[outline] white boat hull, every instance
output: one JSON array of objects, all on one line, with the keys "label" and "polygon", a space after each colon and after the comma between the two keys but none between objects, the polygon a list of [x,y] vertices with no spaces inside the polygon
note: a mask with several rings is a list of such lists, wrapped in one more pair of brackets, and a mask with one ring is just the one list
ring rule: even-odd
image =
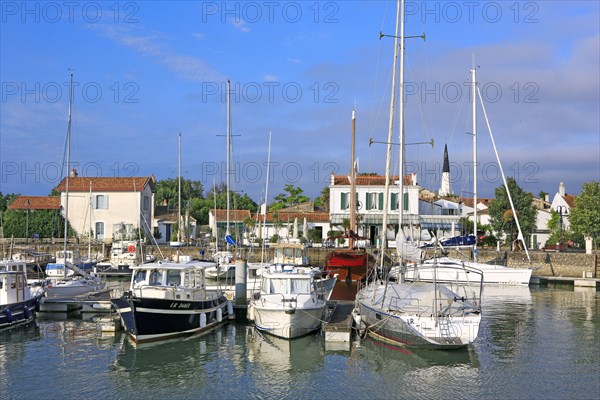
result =
[{"label": "white boat hull", "polygon": [[[468,268],[461,268],[466,267],[478,269],[483,273],[483,284],[508,285],[528,285],[532,274],[532,269],[516,268],[511,268],[499,265],[469,262],[465,262],[458,260],[447,258],[439,258],[437,264],[439,268],[435,269],[433,263],[428,261],[415,267],[409,267],[406,272],[405,279],[409,281],[433,282],[434,278],[434,270],[436,281],[442,283],[459,283],[464,284],[478,281],[478,277],[472,277]],[[452,266],[456,268],[442,268],[446,266]]]},{"label": "white boat hull", "polygon": [[307,335],[321,328],[322,321],[325,311],[325,303],[323,303],[318,308],[296,308],[292,309],[274,308],[270,308],[252,305],[254,315],[255,327],[260,330],[275,336],[287,339],[291,339]]},{"label": "white boat hull", "polygon": [[[390,283],[387,288],[381,284],[372,283],[360,291],[357,296],[361,326],[370,336],[377,340],[397,346],[404,346],[443,349],[449,349],[465,347],[472,343],[478,336],[481,319],[479,308],[470,304],[470,299],[464,294],[455,293],[440,285],[437,285],[437,294],[433,284]],[[474,301],[478,302],[479,298],[475,296]]]},{"label": "white boat hull", "polygon": [[106,283],[102,282],[98,282],[86,279],[66,279],[51,282],[46,289],[46,296],[52,298],[67,298],[77,296],[104,289]]}]

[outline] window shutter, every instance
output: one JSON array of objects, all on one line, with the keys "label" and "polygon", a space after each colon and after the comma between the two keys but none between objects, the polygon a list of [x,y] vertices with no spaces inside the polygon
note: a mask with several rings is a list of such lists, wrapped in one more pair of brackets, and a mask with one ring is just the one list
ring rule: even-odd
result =
[{"label": "window shutter", "polygon": [[403,207],[404,211],[408,211],[409,207],[409,198],[408,193],[404,193],[404,202]]},{"label": "window shutter", "polygon": [[344,210],[348,208],[348,194],[346,193],[341,193],[341,209]]},{"label": "window shutter", "polygon": [[397,210],[398,208],[398,195],[395,193],[391,193],[391,210]]},{"label": "window shutter", "polygon": [[378,209],[381,210],[383,210],[383,193],[379,193],[379,205]]}]

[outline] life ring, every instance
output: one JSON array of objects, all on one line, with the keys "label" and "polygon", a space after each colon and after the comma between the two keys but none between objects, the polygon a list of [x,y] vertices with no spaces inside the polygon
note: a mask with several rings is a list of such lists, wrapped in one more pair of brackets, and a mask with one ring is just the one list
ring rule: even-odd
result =
[{"label": "life ring", "polygon": [[133,245],[129,245],[128,248],[128,252],[131,253],[135,253],[136,251],[136,247]]}]

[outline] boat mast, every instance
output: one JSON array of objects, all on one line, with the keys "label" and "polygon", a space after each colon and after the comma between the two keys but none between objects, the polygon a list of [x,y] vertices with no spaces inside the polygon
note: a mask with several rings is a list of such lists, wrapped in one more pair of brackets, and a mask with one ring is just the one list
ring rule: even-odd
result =
[{"label": "boat mast", "polygon": [[65,261],[65,267],[63,270],[63,275],[66,279],[67,271],[66,272],[67,267],[66,265],[67,261],[66,254],[68,238],[67,236],[68,232],[68,220],[69,198],[69,190],[70,158],[71,136],[72,107],[72,97],[73,74],[71,71],[70,75],[69,98],[68,116],[67,139],[67,155],[66,170],[65,193],[65,208],[64,231],[63,253],[63,257]]},{"label": "boat mast", "polygon": [[475,243],[474,242],[473,253],[474,261],[478,262],[477,237],[478,239],[477,230],[477,156],[477,137],[476,114],[476,72],[474,66],[471,72],[471,93],[472,107],[473,151],[473,193],[474,221],[473,228]]},{"label": "boat mast", "polygon": [[356,180],[355,157],[355,126],[356,122],[355,113],[355,109],[352,113],[351,146],[351,165],[350,178],[351,182],[350,199],[350,215],[349,238],[349,248],[352,249],[354,248],[354,233],[356,233]]},{"label": "boat mast", "polygon": [[89,211],[89,225],[88,236],[89,234],[88,243],[88,261],[91,261],[91,250],[92,222],[92,184],[91,177],[89,182],[90,186],[89,205],[90,206]]},{"label": "boat mast", "polygon": [[179,227],[177,237],[177,242],[181,242],[182,221],[181,216],[181,134],[179,131],[178,140],[178,221]]},{"label": "boat mast", "polygon": [[396,26],[395,31],[393,64],[392,77],[392,84],[390,106],[389,122],[386,157],[385,178],[385,183],[382,226],[381,241],[381,250],[380,267],[383,268],[385,256],[387,233],[387,216],[390,176],[391,154],[393,130],[393,119],[395,104],[396,69],[398,54],[398,33],[401,10],[403,7],[403,1],[401,6],[401,1],[397,1],[397,7]]},{"label": "boat mast", "polygon": [[264,210],[261,210],[263,215],[263,227],[260,227],[265,229],[265,235],[263,237],[262,244],[261,259],[261,263],[264,263],[265,244],[267,231],[266,226],[266,219],[268,199],[268,192],[270,173],[270,165],[271,143],[271,138],[272,134],[270,130],[269,135],[268,150],[267,167],[266,180],[265,197]]},{"label": "boat mast", "polygon": [[[404,113],[405,109],[404,100],[404,64],[405,46],[404,5],[404,1],[402,1],[400,23],[400,94],[399,133],[399,191],[398,195],[399,207],[398,226],[402,245],[405,241],[403,227],[404,201],[404,157],[405,153],[404,134]],[[403,255],[401,249],[396,249],[400,259],[400,263],[402,264]]]},{"label": "boat mast", "polygon": [[[227,82],[227,132],[226,145],[227,149],[226,156],[226,209],[226,219],[227,217],[226,226],[226,238],[227,239],[230,234],[230,172],[230,160],[231,138],[231,120],[230,97],[230,79]],[[230,243],[226,240],[226,245],[227,249],[229,249]]]}]

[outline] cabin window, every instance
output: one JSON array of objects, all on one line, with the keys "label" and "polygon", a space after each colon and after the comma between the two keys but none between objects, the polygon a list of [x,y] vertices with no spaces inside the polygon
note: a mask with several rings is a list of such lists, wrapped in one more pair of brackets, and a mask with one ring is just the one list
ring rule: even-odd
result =
[{"label": "cabin window", "polygon": [[270,284],[269,289],[266,293],[286,293],[288,292],[287,287],[287,283],[288,279],[280,278],[273,278],[271,279],[270,280]]},{"label": "cabin window", "polygon": [[158,285],[156,286],[162,285],[162,272],[157,270],[152,270],[149,277],[149,284],[152,285]]},{"label": "cabin window", "polygon": [[303,294],[310,293],[310,280],[306,279],[292,279],[291,282],[290,293],[293,294]]},{"label": "cabin window", "polygon": [[146,271],[144,270],[140,271],[137,271],[135,274],[134,279],[134,283],[140,283],[145,281],[146,279]]},{"label": "cabin window", "polygon": [[108,195],[96,195],[95,198],[94,205],[94,209],[108,209]]},{"label": "cabin window", "polygon": [[181,283],[181,279],[179,271],[171,270],[167,272],[167,285],[170,286],[179,286]]},{"label": "cabin window", "polygon": [[2,280],[0,280],[0,289],[3,289],[4,283],[4,281]]}]

